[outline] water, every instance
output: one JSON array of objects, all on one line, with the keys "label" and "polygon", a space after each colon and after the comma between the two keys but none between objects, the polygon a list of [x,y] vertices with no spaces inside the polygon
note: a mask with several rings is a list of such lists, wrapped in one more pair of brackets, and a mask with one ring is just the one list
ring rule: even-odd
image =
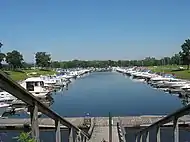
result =
[{"label": "water", "polygon": [[[167,94],[162,91],[156,90],[152,88],[146,84],[142,83],[134,82],[129,78],[118,73],[110,72],[105,73],[102,72],[98,73],[93,73],[83,78],[77,79],[71,84],[69,86],[68,90],[64,90],[61,92],[52,95],[54,102],[51,108],[61,115],[70,117],[77,116],[84,116],[88,112],[92,116],[107,116],[110,111],[114,116],[141,115],[154,115],[152,114],[160,115],[164,115],[170,113],[183,106],[180,100],[178,97]],[[18,136],[18,133],[8,131],[10,132],[5,134],[7,135],[2,134],[1,139],[6,142],[17,141],[12,139],[13,136]],[[41,139],[46,142],[54,141],[54,134],[49,132],[42,132]],[[64,132],[65,138],[66,138],[69,132]]]},{"label": "water", "polygon": [[88,76],[84,78],[77,80],[69,86],[69,89],[59,93],[53,96],[55,103],[50,107],[58,113],[63,116],[84,116],[85,113],[88,112],[93,116],[107,116],[110,111],[114,116],[141,115],[145,115],[154,114],[161,115],[170,113],[183,106],[178,97],[167,94],[160,90],[156,90],[152,88],[146,84],[137,82],[135,82],[119,73],[109,72],[104,73],[100,73],[93,73]]}]

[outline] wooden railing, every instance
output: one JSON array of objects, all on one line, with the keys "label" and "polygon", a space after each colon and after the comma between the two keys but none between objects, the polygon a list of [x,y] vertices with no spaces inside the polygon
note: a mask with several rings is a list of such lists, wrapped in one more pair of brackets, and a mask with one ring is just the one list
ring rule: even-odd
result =
[{"label": "wooden railing", "polygon": [[126,142],[125,135],[125,128],[124,128],[121,120],[119,116],[119,122],[117,124],[117,128],[120,142]]},{"label": "wooden railing", "polygon": [[62,117],[52,110],[50,109],[42,103],[34,96],[29,92],[27,91],[17,83],[10,78],[4,73],[1,70],[0,73],[0,88],[8,92],[17,98],[21,100],[26,103],[29,107],[30,114],[31,118],[31,130],[33,138],[35,138],[37,142],[39,142],[39,136],[38,117],[38,111],[42,112],[42,113],[51,118],[55,121],[56,138],[55,139],[56,142],[61,142],[61,135],[60,126],[61,124],[67,127],[68,127],[70,133],[69,134],[69,142],[76,142],[74,141],[81,142],[86,142],[90,137],[90,135],[72,124]]},{"label": "wooden railing", "polygon": [[156,142],[161,142],[161,132],[160,128],[165,124],[173,121],[173,141],[175,142],[179,142],[179,127],[178,122],[179,118],[185,115],[188,115],[190,110],[190,104],[180,109],[173,113],[168,115],[160,120],[147,127],[143,129],[138,132],[137,131],[136,138],[136,142],[141,141],[139,142],[143,142],[143,136],[146,141],[146,142],[150,142],[150,131],[155,128],[156,128]]}]

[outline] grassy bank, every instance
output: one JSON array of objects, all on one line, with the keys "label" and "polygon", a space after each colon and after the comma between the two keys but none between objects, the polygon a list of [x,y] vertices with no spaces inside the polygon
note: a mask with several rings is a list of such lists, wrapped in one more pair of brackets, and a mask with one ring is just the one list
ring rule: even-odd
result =
[{"label": "grassy bank", "polygon": [[13,80],[18,81],[23,80],[29,77],[31,77],[43,75],[51,75],[55,74],[55,71],[49,70],[21,70],[17,71],[5,71]]},{"label": "grassy bank", "polygon": [[[177,78],[186,79],[190,80],[190,70],[186,70],[187,67],[185,66],[169,65],[167,66],[163,66],[149,67],[149,69],[150,69],[154,72],[162,72],[166,73],[175,74]],[[179,67],[183,67],[184,69],[185,70],[180,70]]]}]

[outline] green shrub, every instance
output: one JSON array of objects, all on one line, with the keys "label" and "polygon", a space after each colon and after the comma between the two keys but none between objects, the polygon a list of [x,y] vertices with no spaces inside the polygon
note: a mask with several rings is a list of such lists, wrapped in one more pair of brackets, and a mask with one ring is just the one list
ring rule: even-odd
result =
[{"label": "green shrub", "polygon": [[30,133],[29,133],[24,132],[20,133],[20,135],[14,139],[17,139],[17,142],[36,142],[36,140],[32,138],[31,139]]}]

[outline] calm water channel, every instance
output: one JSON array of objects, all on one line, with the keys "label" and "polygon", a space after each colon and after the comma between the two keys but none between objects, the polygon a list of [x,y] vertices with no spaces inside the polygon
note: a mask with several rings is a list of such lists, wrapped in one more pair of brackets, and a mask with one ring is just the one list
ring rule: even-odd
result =
[{"label": "calm water channel", "polygon": [[[54,102],[51,107],[54,110],[61,115],[70,117],[77,116],[84,116],[88,112],[92,116],[107,116],[110,111],[114,116],[138,115],[163,114],[161,115],[170,113],[183,106],[179,98],[165,93],[159,90],[156,90],[144,83],[135,82],[126,76],[118,73],[112,72],[100,72],[90,74],[84,77],[73,81],[69,86],[68,90],[64,90],[61,92],[53,94]],[[19,134],[17,133],[8,131],[10,133],[0,134],[4,142],[9,142],[16,141],[11,138]],[[45,142],[49,142],[54,141],[54,134],[49,132],[42,132],[41,139]],[[64,132],[63,137],[66,138],[68,134],[67,132]]]},{"label": "calm water channel", "polygon": [[136,115],[159,114],[166,114],[170,113],[174,111],[178,108],[182,107],[182,104],[178,97],[167,94],[160,90],[156,90],[152,88],[146,84],[138,82],[134,82],[126,76],[124,76],[121,74],[113,72],[107,72],[103,73],[102,72],[98,73],[93,73],[72,83],[69,87],[69,89],[59,93],[53,96],[55,102],[52,106],[52,109],[59,113],[60,115],[65,116],[84,116],[85,112],[89,112],[93,116],[107,116],[109,111],[116,116]]}]

